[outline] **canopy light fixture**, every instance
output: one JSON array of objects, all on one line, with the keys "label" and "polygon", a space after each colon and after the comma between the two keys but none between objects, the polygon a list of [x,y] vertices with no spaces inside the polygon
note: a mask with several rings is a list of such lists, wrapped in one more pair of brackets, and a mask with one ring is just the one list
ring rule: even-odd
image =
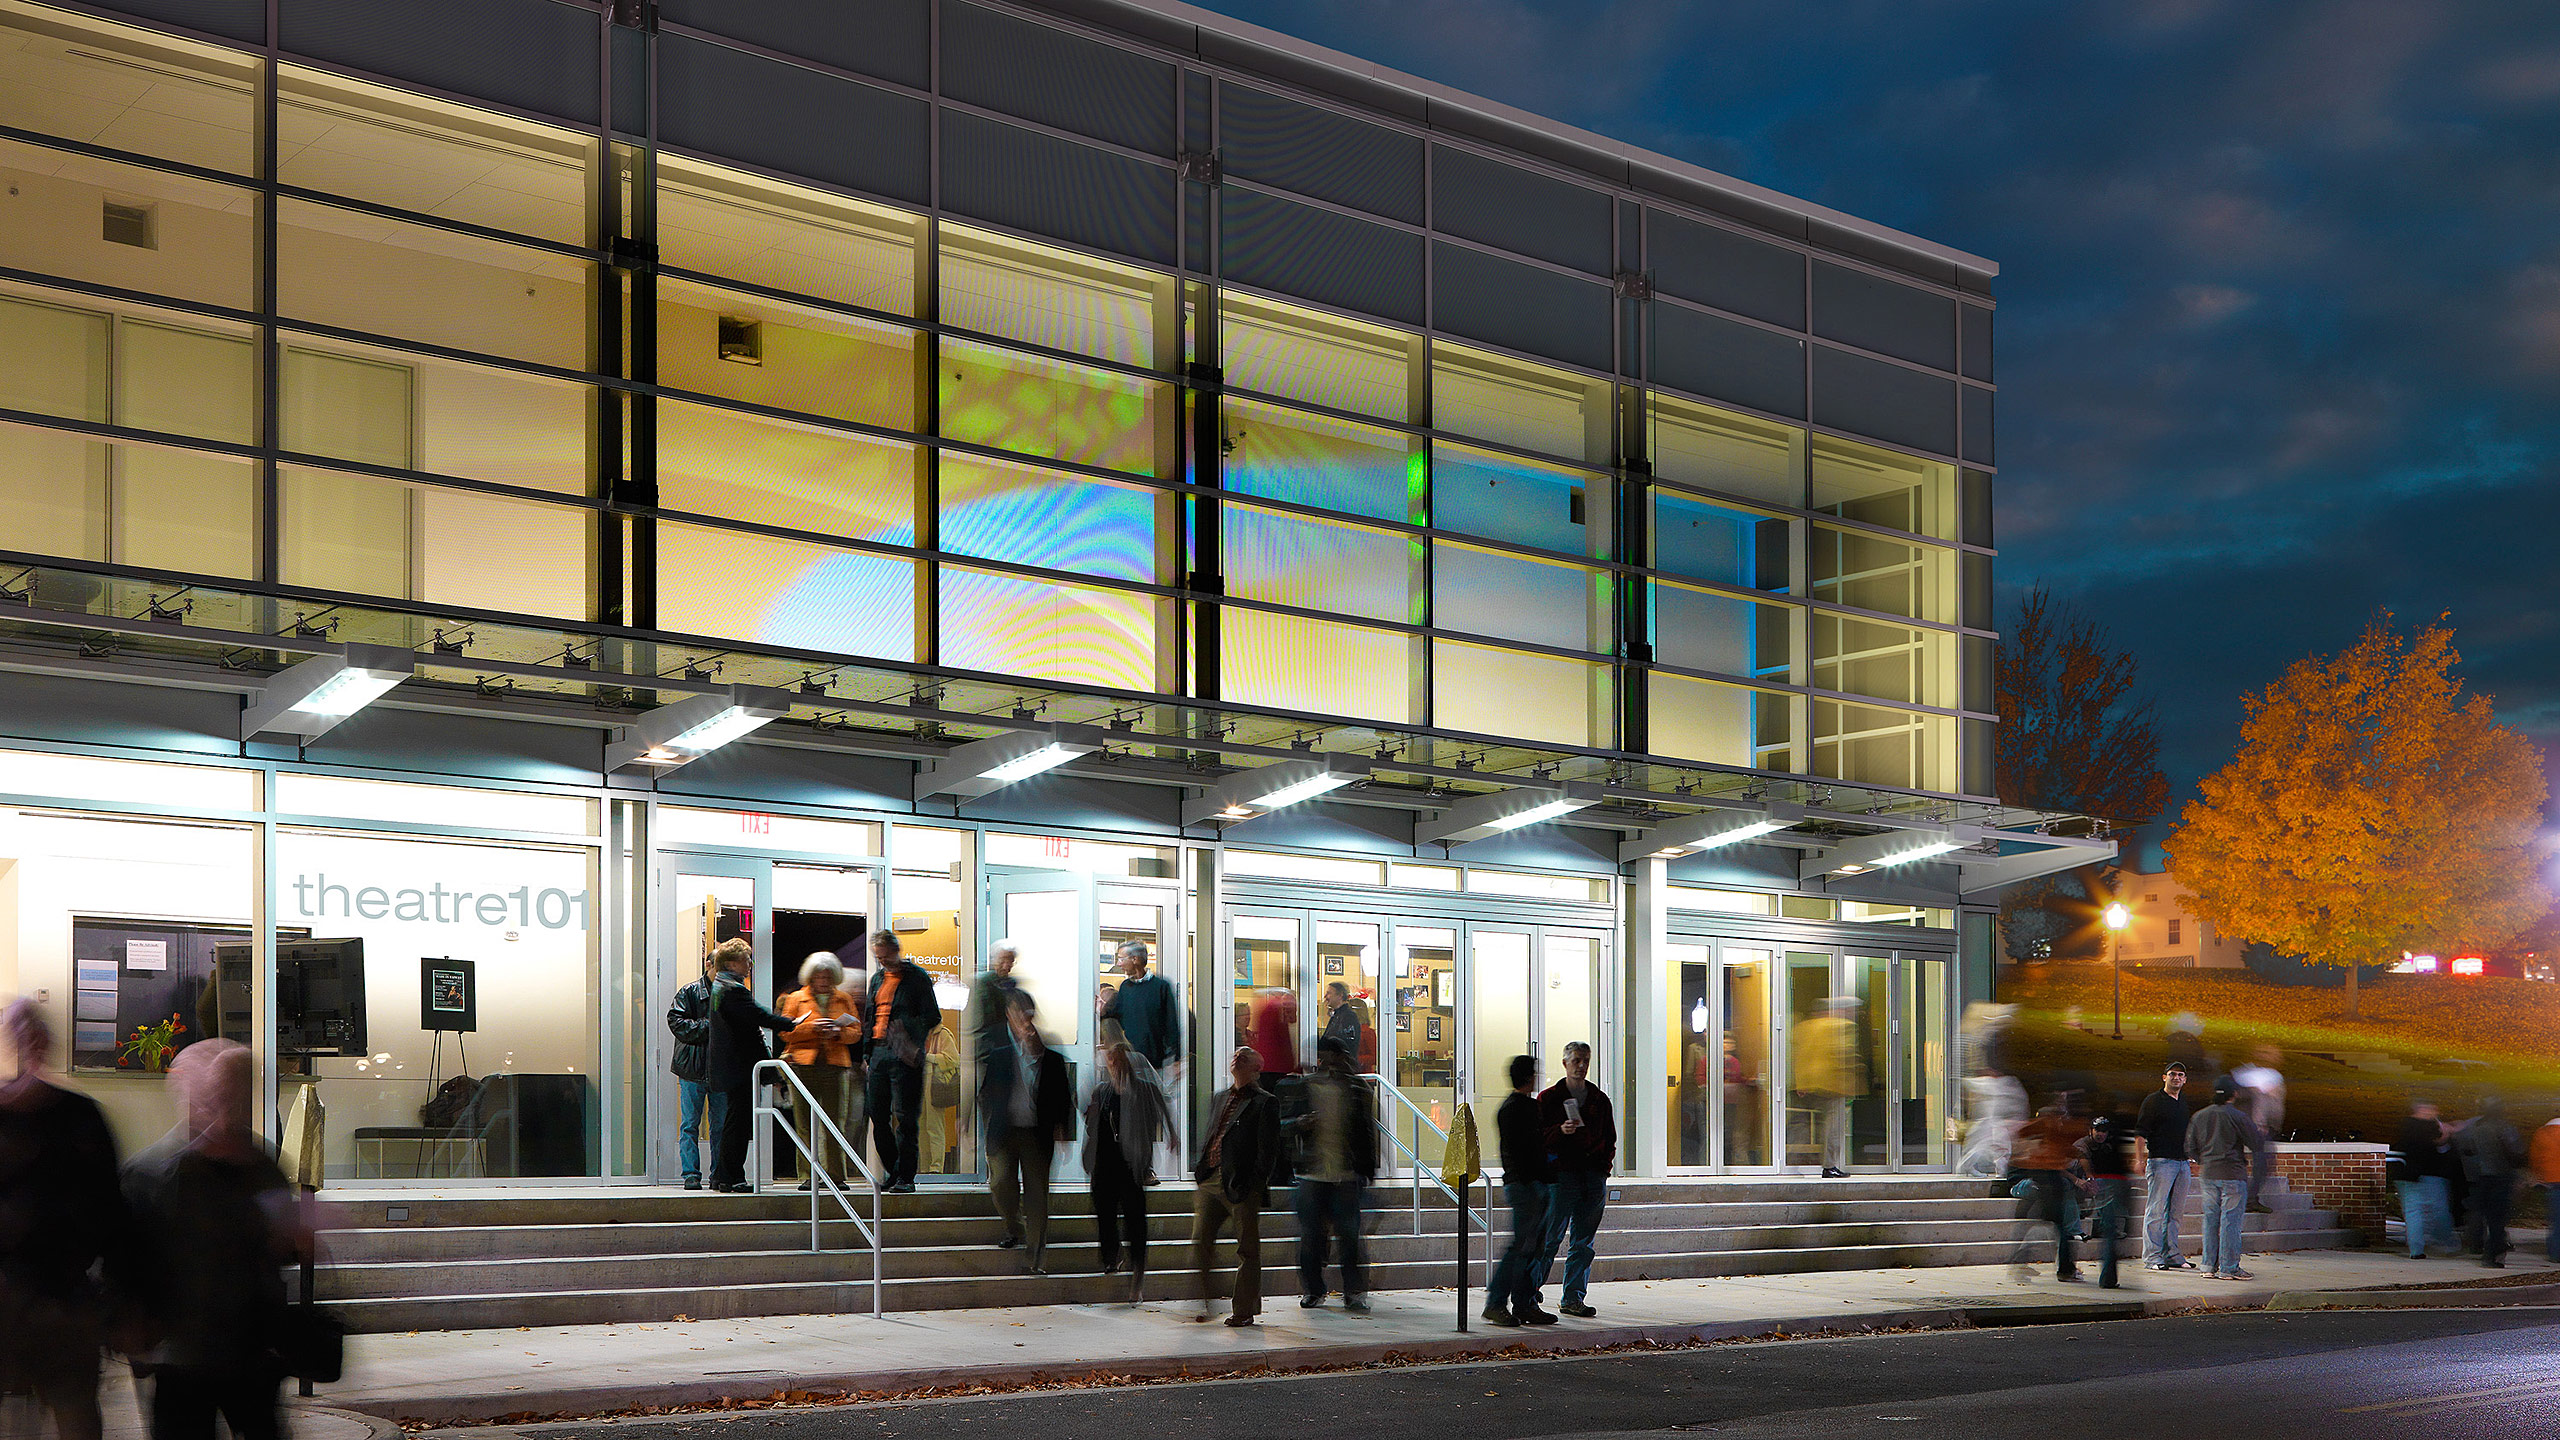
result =
[{"label": "canopy light fixture", "polygon": [[620,731],[606,751],[608,771],[635,765],[669,770],[692,761],[790,713],[793,698],[788,691],[767,687],[731,686],[721,691],[692,696],[651,710]]},{"label": "canopy light fixture", "polygon": [[261,734],[286,734],[307,744],[415,674],[415,654],[405,649],[365,644],[348,644],[339,652],[314,655],[270,677],[249,699],[241,718],[241,739],[247,740]]},{"label": "canopy light fixture", "polygon": [[1085,726],[1057,723],[961,744],[920,769],[914,780],[914,798],[920,801],[936,796],[976,798],[1046,772],[1075,759],[1103,748],[1103,733]]},{"label": "canopy light fixture", "polygon": [[1184,805],[1182,820],[1185,826],[1214,822],[1228,825],[1310,800],[1368,778],[1373,763],[1362,757],[1328,754],[1313,760],[1284,762],[1232,775]]},{"label": "canopy light fixture", "polygon": [[1763,809],[1718,809],[1676,819],[1620,845],[1621,862],[1647,858],[1670,858],[1741,843],[1790,828],[1804,817],[1803,807],[1783,802],[1771,802]]},{"label": "canopy light fixture", "polygon": [[1852,875],[1911,863],[1960,850],[1981,840],[1984,832],[1974,827],[1927,825],[1892,830],[1842,841],[1833,847],[1800,862],[1801,879],[1809,881],[1827,875]]},{"label": "canopy light fixture", "polygon": [[1452,804],[1437,817],[1418,822],[1415,833],[1416,843],[1461,844],[1553,819],[1596,805],[1605,797],[1597,787],[1575,783],[1556,787],[1525,787],[1467,797]]}]

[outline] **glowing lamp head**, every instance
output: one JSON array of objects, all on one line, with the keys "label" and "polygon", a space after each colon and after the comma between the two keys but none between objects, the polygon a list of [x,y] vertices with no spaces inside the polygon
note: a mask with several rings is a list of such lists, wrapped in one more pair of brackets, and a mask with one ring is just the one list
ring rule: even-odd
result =
[{"label": "glowing lamp head", "polygon": [[2121,901],[2108,903],[2103,912],[2103,923],[2108,930],[2120,931],[2130,927],[2130,909]]}]

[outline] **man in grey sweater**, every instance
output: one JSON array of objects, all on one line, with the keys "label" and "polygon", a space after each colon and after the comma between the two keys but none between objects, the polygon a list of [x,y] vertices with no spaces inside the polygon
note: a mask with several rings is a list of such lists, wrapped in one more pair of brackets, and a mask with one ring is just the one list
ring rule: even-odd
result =
[{"label": "man in grey sweater", "polygon": [[2251,1120],[2232,1103],[2239,1088],[2228,1075],[2214,1082],[2214,1103],[2196,1115],[2187,1129],[2187,1146],[2204,1196],[2202,1269],[2211,1277],[2238,1280],[2254,1278],[2240,1266],[2242,1239],[2252,1157],[2267,1144]]}]

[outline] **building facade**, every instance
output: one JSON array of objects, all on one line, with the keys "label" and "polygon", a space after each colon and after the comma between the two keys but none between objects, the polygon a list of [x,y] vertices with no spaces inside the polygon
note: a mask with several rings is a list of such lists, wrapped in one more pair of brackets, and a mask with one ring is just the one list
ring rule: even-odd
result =
[{"label": "building facade", "polygon": [[[452,1177],[668,1179],[675,1168],[665,1007],[715,935],[751,937],[765,988],[886,926],[957,996],[1003,935],[1071,1057],[1088,1066],[1114,944],[1146,939],[1189,1005],[1199,1053],[1252,1043],[1285,1070],[1347,1002],[1366,1059],[1427,1117],[1500,1096],[1507,1057],[1588,1038],[1626,1099],[1635,1171],[1818,1165],[1817,1097],[1789,1082],[1798,1023],[1852,1014],[1867,1093],[1849,1097],[1853,1166],[1926,1169],[1944,1162],[1956,1010],[1990,987],[1992,887],[2113,851],[1991,797],[1992,263],[1170,2],[454,0],[427,14],[333,0],[0,4],[0,986],[41,995],[130,1144],[166,1123],[152,1067],[172,1043],[235,1031],[271,1055],[278,1111],[317,1087],[333,1185]],[[927,1170],[975,1173],[964,1085],[928,1107]],[[965,1074],[955,1029],[932,1063]]]}]

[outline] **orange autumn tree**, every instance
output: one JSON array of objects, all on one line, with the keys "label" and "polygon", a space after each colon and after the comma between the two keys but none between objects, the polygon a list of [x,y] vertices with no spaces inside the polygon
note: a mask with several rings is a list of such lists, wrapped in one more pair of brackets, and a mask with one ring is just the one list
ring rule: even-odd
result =
[{"label": "orange autumn tree", "polygon": [[2463,696],[2451,631],[2440,621],[2404,641],[2386,611],[2341,655],[2300,660],[2262,694],[2247,697],[2241,749],[2227,766],[2204,781],[2166,844],[2175,876],[2194,892],[2193,909],[2225,933],[2346,970],[2347,1016],[2358,1017],[2357,967],[2393,963],[2405,952],[2495,946],[2532,924],[2553,902],[2539,880],[2535,847],[2546,786],[2537,751],[2522,735],[2496,724],[2489,696]]}]

